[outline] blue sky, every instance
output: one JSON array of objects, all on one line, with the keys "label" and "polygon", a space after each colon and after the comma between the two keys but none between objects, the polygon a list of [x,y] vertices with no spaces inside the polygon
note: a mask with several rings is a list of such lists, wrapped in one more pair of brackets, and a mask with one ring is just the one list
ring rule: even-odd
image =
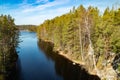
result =
[{"label": "blue sky", "polygon": [[32,24],[37,25],[41,24],[44,20],[49,19],[51,19],[57,16],[59,16],[66,13],[70,11],[70,8],[71,10],[73,6],[77,7],[82,4],[82,6],[83,4],[86,8],[91,5],[92,6],[98,7],[102,13],[106,7],[108,7],[112,8],[112,6],[115,6],[116,8],[116,2],[118,6],[119,2],[120,4],[120,0],[0,0],[0,14],[7,14],[5,15],[9,14],[15,19],[15,23],[18,25],[25,24]]}]

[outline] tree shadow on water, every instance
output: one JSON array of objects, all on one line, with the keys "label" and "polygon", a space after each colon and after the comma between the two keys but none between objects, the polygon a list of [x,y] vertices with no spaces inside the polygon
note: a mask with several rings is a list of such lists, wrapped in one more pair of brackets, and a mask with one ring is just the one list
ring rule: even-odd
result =
[{"label": "tree shadow on water", "polygon": [[58,54],[58,52],[54,52],[53,50],[54,44],[50,42],[46,42],[42,40],[39,40],[38,43],[39,48],[42,50],[47,57],[48,58],[52,59],[55,63],[55,66],[56,74],[62,77],[63,77],[64,80],[100,80],[100,78],[96,75],[91,75],[86,71],[88,70],[86,70],[81,66],[78,64],[73,65],[73,63],[69,60]]},{"label": "tree shadow on water", "polygon": [[[1,53],[0,57],[1,55],[0,62],[0,80],[17,80],[17,64],[16,63],[18,56],[16,51],[15,48],[11,48],[6,52],[1,52]],[[2,50],[1,49],[1,51],[2,51]]]}]

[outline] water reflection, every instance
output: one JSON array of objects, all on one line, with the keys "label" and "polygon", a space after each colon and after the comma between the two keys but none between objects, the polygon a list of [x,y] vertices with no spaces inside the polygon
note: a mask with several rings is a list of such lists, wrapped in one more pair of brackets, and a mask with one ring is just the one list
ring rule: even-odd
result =
[{"label": "water reflection", "polygon": [[49,42],[45,42],[41,40],[39,40],[38,43],[39,48],[44,52],[48,59],[52,59],[55,63],[55,68],[57,75],[58,75],[62,76],[64,80],[100,80],[100,78],[98,76],[94,75],[87,74],[89,73],[83,68],[77,64],[75,65],[72,64],[72,62],[65,58],[57,54],[57,52],[53,52],[53,47],[54,45],[53,44]]},{"label": "water reflection", "polygon": [[18,56],[16,51],[14,47],[11,47],[7,45],[6,46],[4,51],[3,47],[0,47],[1,51],[0,49],[0,55],[1,53],[0,58],[0,80],[17,80],[17,76],[16,72],[17,74],[17,69],[16,64],[17,58]]}]

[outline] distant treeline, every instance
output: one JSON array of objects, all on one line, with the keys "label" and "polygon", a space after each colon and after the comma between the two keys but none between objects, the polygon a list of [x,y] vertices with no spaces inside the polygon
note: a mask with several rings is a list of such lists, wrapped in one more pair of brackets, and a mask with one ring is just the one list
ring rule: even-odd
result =
[{"label": "distant treeline", "polygon": [[[118,54],[120,53],[120,8],[118,9],[111,8],[113,9],[106,8],[102,15],[97,7],[93,7],[91,6],[86,9],[84,6],[81,5],[77,8],[73,7],[73,9],[68,13],[50,20],[47,20],[37,28],[37,31],[39,38],[40,39],[54,43],[54,49],[57,50],[63,51],[64,53],[68,54],[74,58],[86,63],[86,64],[89,69],[90,70],[94,70],[92,69],[97,68],[101,70],[108,66],[112,61],[113,55]],[[119,67],[120,67],[119,65],[116,69]]]},{"label": "distant treeline", "polygon": [[37,30],[37,26],[35,25],[15,25],[17,26],[19,30],[27,30],[32,32],[36,32]]}]

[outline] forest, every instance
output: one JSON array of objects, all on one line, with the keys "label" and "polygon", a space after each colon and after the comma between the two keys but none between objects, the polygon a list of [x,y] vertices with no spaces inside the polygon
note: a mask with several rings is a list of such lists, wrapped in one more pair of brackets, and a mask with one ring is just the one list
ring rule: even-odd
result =
[{"label": "forest", "polygon": [[[1,15],[0,18],[0,80],[6,80],[8,78],[9,80],[9,76],[12,80],[12,77],[15,76],[16,65],[15,61],[16,62],[18,56],[17,55],[16,47],[17,47],[19,42],[18,38],[19,32],[17,28],[14,23],[14,19],[9,15],[8,16],[6,15]],[[11,74],[15,74],[13,76]]]},{"label": "forest", "polygon": [[[112,67],[115,70],[119,76],[120,72],[120,62],[119,57],[114,57],[120,55],[120,8],[116,9],[113,7],[112,9],[108,8],[105,9],[103,13],[96,7],[88,6],[90,7],[86,8],[82,5],[81,4],[78,8],[72,7],[74,8],[70,10],[70,12],[65,14],[61,16],[56,17],[53,19],[44,21],[44,23],[40,25],[39,26],[37,29],[37,34],[40,40],[44,40],[44,41],[53,43],[54,45],[54,49],[55,51],[59,51],[71,58],[71,59],[76,60],[80,62],[84,62],[86,68],[89,72],[93,72],[99,75],[100,76],[105,76],[110,73],[111,70],[107,70]],[[112,73],[111,77],[113,75]]]},{"label": "forest", "polygon": [[[37,32],[38,42],[39,45],[35,45],[35,49],[37,46],[42,46],[43,48],[47,47],[48,50],[49,54],[47,52],[47,56],[48,55],[52,54],[52,57],[53,56],[57,54],[61,54],[70,60],[73,61],[73,65],[78,65],[78,64],[86,69],[90,74],[97,75],[103,80],[109,80],[107,79],[115,80],[120,79],[120,8],[107,8],[102,12],[96,7],[88,6],[90,7],[86,8],[82,5],[80,5],[80,6],[76,8],[74,7],[67,13],[63,15],[59,16],[56,17],[52,19],[46,20],[41,24],[39,26],[31,25],[17,25],[14,23],[14,19],[9,15],[1,15],[0,18],[0,80],[6,80],[13,77],[15,78],[16,63],[18,57],[16,49],[17,48],[20,41],[19,38],[19,31],[25,30],[33,32]],[[53,49],[54,53],[50,53],[49,51],[49,50]],[[21,37],[29,40],[32,38]],[[27,42],[27,48],[28,46],[27,50],[30,46]],[[37,40],[35,40],[35,36],[33,40],[37,42]],[[26,47],[23,43],[22,45],[24,45],[21,47]],[[47,45],[46,47],[45,45],[45,41]],[[48,46],[48,43],[52,45]],[[78,62],[79,63],[74,63],[74,62]],[[34,57],[33,54],[32,57]],[[113,79],[116,78],[118,79]]]}]

